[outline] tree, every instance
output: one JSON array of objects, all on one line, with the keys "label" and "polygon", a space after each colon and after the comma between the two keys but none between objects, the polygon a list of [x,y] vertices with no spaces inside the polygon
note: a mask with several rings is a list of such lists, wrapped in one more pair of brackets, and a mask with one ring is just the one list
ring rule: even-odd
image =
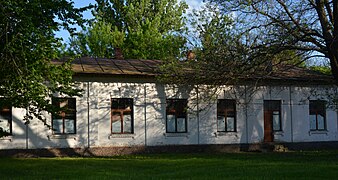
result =
[{"label": "tree", "polygon": [[244,79],[256,77],[256,80],[263,79],[272,73],[278,71],[284,71],[281,65],[290,64],[300,66],[304,66],[304,53],[293,50],[277,51],[273,52],[269,49],[258,50],[254,47],[258,44],[248,33],[243,33],[239,27],[239,23],[235,18],[234,13],[225,13],[221,11],[220,6],[216,3],[208,2],[199,11],[195,10],[190,16],[191,33],[189,33],[191,45],[196,56],[194,60],[189,60],[182,62],[175,59],[168,59],[161,67],[162,74],[160,80],[166,83],[193,84],[206,84],[213,85],[214,88],[220,85],[233,85]]},{"label": "tree", "polygon": [[76,35],[76,37],[73,36],[70,41],[70,45],[68,49],[69,54],[93,57],[99,57],[114,58],[114,46],[119,46],[119,47],[123,46],[124,39],[125,33],[118,31],[118,29],[111,24],[104,21],[100,20],[93,23],[91,27],[88,28],[88,31],[84,31]]},{"label": "tree", "polygon": [[225,13],[233,13],[237,22],[241,22],[234,28],[244,33],[249,34],[252,41],[251,48],[258,52],[263,52],[259,58],[267,54],[273,54],[292,50],[300,53],[307,54],[306,58],[321,57],[328,59],[331,69],[332,74],[335,80],[335,84],[338,85],[338,1],[334,0],[307,0],[303,1],[297,0],[275,0],[271,1],[259,0],[233,0],[229,1],[217,0],[210,0],[214,2],[221,4]]},{"label": "tree", "polygon": [[[60,39],[54,38],[54,32],[63,27],[71,31],[72,29],[70,26],[76,23],[82,24],[81,13],[82,9],[77,9],[73,7],[73,3],[65,0],[18,1],[14,0],[2,0],[0,7],[0,58],[1,62],[0,73],[0,105],[8,105],[20,108],[25,108],[27,111],[24,120],[26,124],[35,117],[43,121],[44,119],[41,114],[42,110],[55,113],[57,109],[50,104],[50,100],[54,93],[58,93],[71,96],[74,95],[79,95],[79,90],[74,89],[70,64],[66,64],[58,66],[51,64],[51,60],[58,58],[58,50],[61,46]],[[5,135],[1,131],[0,135]]]},{"label": "tree", "polygon": [[233,28],[236,24],[231,15],[222,13],[220,10],[218,5],[214,3],[208,3],[198,11],[196,10],[190,15],[191,35],[190,41],[192,41],[193,50],[196,55],[194,60],[178,61],[175,59],[167,59],[161,67],[161,72],[160,80],[166,83],[183,84],[205,84],[212,85],[214,88],[220,85],[235,84],[239,79],[252,76],[254,71],[257,76],[261,75],[262,77],[271,72],[265,70],[267,66],[266,61],[267,58],[277,58],[275,64],[280,63],[281,58],[278,58],[278,54],[273,54],[269,57],[252,59],[254,53],[250,48],[250,44],[244,41],[245,36],[233,30]]},{"label": "tree", "polygon": [[[207,106],[219,97],[220,93],[224,93],[224,86],[231,87],[240,86],[244,84],[253,85],[245,87],[251,89],[246,92],[255,92],[256,89],[255,84],[259,84],[262,80],[289,69],[291,64],[293,66],[304,66],[304,59],[307,54],[292,49],[281,51],[274,51],[268,48],[257,49],[257,39],[253,39],[251,35],[242,31],[243,26],[240,26],[235,14],[222,12],[219,5],[216,3],[209,2],[199,10],[195,10],[190,16],[190,24],[192,32],[189,33],[193,48],[194,58],[189,58],[178,60],[173,58],[165,60],[160,67],[161,75],[158,77],[161,82],[175,86],[182,85],[188,89],[193,89],[200,94],[199,98]],[[244,90],[240,88],[229,88],[230,95],[240,95],[244,96]]]},{"label": "tree", "polygon": [[[160,59],[179,56],[187,40],[180,34],[185,30],[183,14],[187,6],[184,2],[177,3],[177,0],[165,0],[161,1],[145,0],[141,1],[123,0],[97,0],[97,5],[94,12],[95,18],[93,25],[80,33],[72,39],[70,46],[70,51],[82,55],[98,57],[115,57],[114,50],[117,48],[122,49],[124,58]],[[79,51],[73,51],[77,48]]]}]

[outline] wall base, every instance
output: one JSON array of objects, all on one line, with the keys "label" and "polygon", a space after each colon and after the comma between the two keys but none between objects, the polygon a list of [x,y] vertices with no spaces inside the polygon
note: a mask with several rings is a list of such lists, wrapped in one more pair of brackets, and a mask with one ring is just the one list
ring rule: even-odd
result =
[{"label": "wall base", "polygon": [[269,143],[247,144],[233,144],[211,145],[181,145],[159,146],[147,146],[149,147],[142,146],[120,147],[103,147],[81,148],[59,148],[37,149],[12,149],[0,150],[0,157],[97,157],[101,157],[122,155],[141,154],[166,153],[223,153],[246,152],[283,152],[305,150],[338,150],[338,141],[331,141],[329,142],[312,142],[290,143]]}]

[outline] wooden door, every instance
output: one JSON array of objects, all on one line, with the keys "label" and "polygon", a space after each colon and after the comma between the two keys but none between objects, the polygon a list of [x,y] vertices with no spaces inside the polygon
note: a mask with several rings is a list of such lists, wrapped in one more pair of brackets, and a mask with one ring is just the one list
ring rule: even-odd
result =
[{"label": "wooden door", "polygon": [[273,142],[273,136],[272,119],[272,111],[268,110],[265,109],[264,112],[264,142]]}]

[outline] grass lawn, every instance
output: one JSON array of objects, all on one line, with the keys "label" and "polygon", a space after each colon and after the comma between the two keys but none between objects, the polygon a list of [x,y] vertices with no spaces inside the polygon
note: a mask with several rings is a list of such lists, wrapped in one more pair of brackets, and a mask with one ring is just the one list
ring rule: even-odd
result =
[{"label": "grass lawn", "polygon": [[101,158],[0,158],[0,179],[291,179],[338,179],[338,151],[326,151],[324,152],[301,152],[279,153],[235,153],[213,154],[165,154],[143,155],[136,155]]}]

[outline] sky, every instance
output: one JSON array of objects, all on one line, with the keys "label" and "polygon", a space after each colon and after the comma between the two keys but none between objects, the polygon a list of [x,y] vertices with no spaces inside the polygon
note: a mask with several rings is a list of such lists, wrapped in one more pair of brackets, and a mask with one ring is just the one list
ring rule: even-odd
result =
[{"label": "sky", "polygon": [[[186,0],[184,1],[188,4],[189,8],[187,11],[189,12],[193,9],[199,9],[203,4],[202,0]],[[73,0],[75,8],[76,7],[82,7],[86,6],[90,4],[95,4],[95,0]],[[65,30],[61,30],[55,33],[56,37],[60,37],[62,38],[64,42],[68,42],[69,37],[70,37],[69,33]],[[89,19],[93,17],[91,13],[91,11],[87,11],[83,13],[83,17],[86,19]],[[82,30],[79,28],[78,26],[78,30]],[[185,0],[181,0],[183,1]]]}]

